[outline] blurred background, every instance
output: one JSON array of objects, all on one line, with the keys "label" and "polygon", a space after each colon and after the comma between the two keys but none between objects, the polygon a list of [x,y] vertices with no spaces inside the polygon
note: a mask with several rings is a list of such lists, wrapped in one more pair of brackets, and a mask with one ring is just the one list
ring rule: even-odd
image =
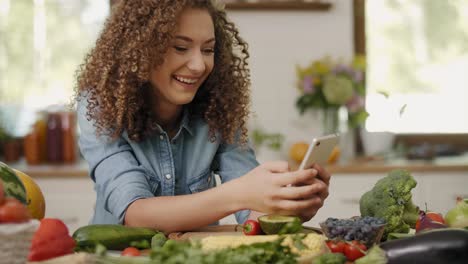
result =
[{"label": "blurred background", "polygon": [[[249,43],[252,86],[252,117],[249,124],[252,142],[260,161],[284,159],[297,167],[312,137],[335,132],[341,133],[340,143],[329,160],[330,170],[336,174],[379,175],[393,166],[403,166],[422,172],[430,171],[465,176],[456,178],[453,185],[467,183],[468,113],[468,0],[383,0],[259,1],[224,1],[229,18],[236,23],[244,39]],[[85,165],[75,144],[79,135],[74,111],[68,107],[75,83],[75,72],[94,42],[111,10],[110,0],[0,0],[0,159],[37,177],[42,187],[53,193],[56,188],[66,190],[66,184],[77,184],[86,178],[81,196],[83,211],[90,211],[88,204],[94,201]],[[356,201],[348,195],[337,203],[355,207]],[[70,212],[70,222],[81,223],[82,219]],[[415,194],[427,200],[426,193]],[[56,210],[68,210],[57,206]]]}]

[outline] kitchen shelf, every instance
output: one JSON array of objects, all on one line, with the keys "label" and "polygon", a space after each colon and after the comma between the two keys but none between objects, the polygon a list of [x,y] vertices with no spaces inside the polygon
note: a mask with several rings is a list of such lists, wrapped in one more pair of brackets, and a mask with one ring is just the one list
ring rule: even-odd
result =
[{"label": "kitchen shelf", "polygon": [[325,11],[329,10],[332,6],[332,4],[327,2],[314,2],[292,1],[283,1],[279,2],[271,1],[266,2],[242,2],[226,3],[226,9],[230,10],[253,11]]}]

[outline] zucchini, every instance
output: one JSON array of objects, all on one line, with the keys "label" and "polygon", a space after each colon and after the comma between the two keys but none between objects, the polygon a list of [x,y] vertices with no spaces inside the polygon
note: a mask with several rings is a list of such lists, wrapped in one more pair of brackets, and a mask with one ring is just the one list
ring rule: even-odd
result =
[{"label": "zucchini", "polygon": [[425,231],[409,238],[404,238],[385,242],[379,245],[386,253],[388,264],[417,264],[421,263],[428,264],[438,264],[442,263],[459,264],[466,264],[468,260],[468,230],[447,228],[445,229],[438,229],[429,231]]},{"label": "zucchini", "polygon": [[152,237],[156,234],[161,232],[150,228],[136,227],[129,227],[121,225],[103,224],[98,224],[96,225],[89,225],[78,228],[72,235],[76,242],[78,251],[94,251],[97,244],[101,244],[110,250],[121,250],[129,247],[131,242],[147,240],[150,244]]}]

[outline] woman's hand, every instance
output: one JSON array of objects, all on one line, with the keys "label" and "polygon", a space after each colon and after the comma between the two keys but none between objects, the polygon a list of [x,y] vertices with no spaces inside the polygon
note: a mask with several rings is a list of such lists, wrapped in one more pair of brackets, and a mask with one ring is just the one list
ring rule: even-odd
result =
[{"label": "woman's hand", "polygon": [[[319,167],[298,171],[290,171],[288,163],[281,161],[264,163],[237,180],[236,188],[238,192],[242,193],[241,201],[245,208],[266,213],[272,213],[286,215],[296,215],[301,217],[303,221],[309,220],[323,204],[323,200],[328,196],[328,184],[330,176],[326,171]],[[316,178],[319,175],[323,179]]]},{"label": "woman's hand", "polygon": [[302,184],[314,184],[325,185],[323,189],[323,191],[321,191],[316,194],[317,196],[320,200],[320,206],[315,208],[313,208],[309,211],[305,211],[301,214],[299,215],[303,221],[304,222],[309,221],[317,212],[323,205],[326,198],[328,197],[329,193],[329,185],[331,176],[330,173],[323,168],[317,164],[314,164],[311,169],[315,169],[317,171],[317,175],[313,182],[305,183]]}]

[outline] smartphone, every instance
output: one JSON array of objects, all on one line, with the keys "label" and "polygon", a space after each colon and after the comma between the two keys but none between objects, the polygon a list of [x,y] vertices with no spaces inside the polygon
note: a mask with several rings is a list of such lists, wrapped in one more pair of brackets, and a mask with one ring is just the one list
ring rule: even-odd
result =
[{"label": "smartphone", "polygon": [[310,144],[308,149],[299,167],[299,171],[300,170],[311,167],[315,163],[322,165],[326,163],[334,148],[338,144],[339,140],[339,135],[340,134],[336,133],[328,135],[314,138]]}]

